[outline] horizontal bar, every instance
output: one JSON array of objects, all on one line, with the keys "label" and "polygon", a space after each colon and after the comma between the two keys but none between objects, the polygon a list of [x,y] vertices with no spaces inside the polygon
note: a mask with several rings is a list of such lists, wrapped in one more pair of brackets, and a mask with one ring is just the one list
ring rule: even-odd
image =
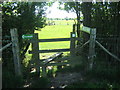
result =
[{"label": "horizontal bar", "polygon": [[47,66],[60,66],[69,64],[71,64],[67,62],[64,62],[60,63],[49,63],[45,65]]},{"label": "horizontal bar", "polygon": [[[57,38],[53,39],[39,39],[38,42],[53,42],[66,41],[70,41],[72,39],[70,38]],[[81,38],[74,38],[77,40],[81,40]],[[29,42],[33,42],[32,38],[30,41],[29,39]]]},{"label": "horizontal bar", "polygon": [[54,39],[39,39],[39,42],[51,42],[64,41],[70,41],[70,38],[56,38]]},{"label": "horizontal bar", "polygon": [[9,43],[0,49],[0,52],[7,48],[8,47],[12,45],[12,43],[13,42]]},{"label": "horizontal bar", "polygon": [[43,61],[44,63],[45,61],[45,65],[46,64],[52,61],[58,57],[59,57],[64,53],[57,53],[55,54],[49,58]]},{"label": "horizontal bar", "polygon": [[[66,52],[71,50],[69,49],[53,49],[49,50],[39,50],[38,53],[43,53],[56,52]],[[31,51],[29,51],[29,54],[33,54],[33,52]]]}]

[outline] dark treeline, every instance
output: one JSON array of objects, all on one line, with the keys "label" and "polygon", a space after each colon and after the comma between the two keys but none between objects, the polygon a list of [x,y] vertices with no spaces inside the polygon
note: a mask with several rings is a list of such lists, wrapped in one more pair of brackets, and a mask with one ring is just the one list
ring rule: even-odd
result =
[{"label": "dark treeline", "polygon": [[[120,2],[98,2],[94,3],[90,2],[85,2],[81,4],[81,10],[83,14],[83,25],[89,27],[98,29],[97,30],[97,38],[102,38],[104,39],[99,39],[100,42],[110,51],[115,54],[119,57],[120,57],[120,48],[119,50],[120,44],[119,45],[120,41],[119,42],[120,35],[120,29],[119,31],[120,27]],[[83,37],[88,40],[89,36],[88,34],[83,33]],[[102,54],[104,53],[100,50],[99,52],[96,52],[102,55],[105,55],[106,56],[106,53]],[[107,57],[110,57],[109,54]],[[105,58],[107,59],[109,58]]]},{"label": "dark treeline", "polygon": [[[11,2],[3,2],[0,6],[2,6],[2,47],[10,42],[11,42],[10,29],[17,28],[18,32],[20,52],[21,57],[22,61],[20,62],[23,63],[24,56],[27,50],[27,48],[25,52],[25,48],[30,46],[29,45],[25,40],[22,39],[22,35],[25,34],[30,34],[34,33],[35,27],[42,28],[45,26],[45,17],[44,13],[45,9],[43,7],[47,4],[44,2]],[[2,52],[2,68],[3,66],[2,74],[3,88],[11,87],[15,88],[16,87],[21,87],[22,83],[23,85],[23,80],[19,77],[15,76],[14,69],[13,55],[12,51],[12,47],[10,47],[8,48]],[[24,79],[25,77],[25,73],[28,72],[23,70],[24,66],[25,65],[21,64],[22,65],[23,77]],[[35,10],[39,10],[38,11],[36,14]]]}]

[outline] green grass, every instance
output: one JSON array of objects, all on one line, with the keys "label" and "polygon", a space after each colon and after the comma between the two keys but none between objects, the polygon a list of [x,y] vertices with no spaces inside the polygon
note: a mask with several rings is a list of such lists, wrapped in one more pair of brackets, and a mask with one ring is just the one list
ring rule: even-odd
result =
[{"label": "green grass", "polygon": [[[58,38],[69,38],[70,37],[70,33],[72,30],[72,26],[68,25],[56,25],[52,26],[47,26],[40,31],[35,31],[35,33],[38,33],[39,37],[39,39],[43,39]],[[46,49],[54,49],[69,48],[70,46],[70,42],[68,41],[64,41],[66,42],[53,42],[39,43],[40,49],[43,49],[41,50]]]},{"label": "green grass", "polygon": [[[41,39],[45,39],[58,38],[69,38],[70,36],[70,32],[72,32],[72,25],[55,25],[51,26],[47,26],[40,31],[35,31],[35,33],[38,33],[39,37],[37,38]],[[47,42],[39,43],[39,48],[40,50],[53,49],[59,49],[70,48],[70,41],[63,41],[61,42]],[[50,55],[54,53],[49,53],[45,55]],[[41,54],[44,55],[46,54]]]},{"label": "green grass", "polygon": [[[59,38],[70,38],[70,32],[72,32],[72,27],[73,29],[72,24],[75,22],[72,20],[67,21],[63,20],[57,20],[54,22],[58,24],[56,25],[47,26],[43,28],[40,30],[40,29],[35,31],[35,33],[38,33],[38,38],[40,39],[44,39]],[[39,50],[54,49],[59,49],[70,48],[70,41],[64,41],[60,42],[43,42],[39,43]],[[41,59],[47,58],[48,57],[54,54],[55,53],[41,53],[40,56]],[[30,54],[26,53],[26,57],[28,57],[24,60],[24,64],[25,63],[31,59],[32,54]],[[64,52],[64,55],[66,55],[70,52]],[[32,49],[30,44],[29,50],[33,50]],[[70,24],[68,26],[66,23],[66,22]],[[43,57],[44,56],[46,57]]]},{"label": "green grass", "polygon": [[69,21],[63,20],[51,20],[53,21],[49,20],[48,19],[47,23],[50,22],[54,22],[56,26],[57,25],[68,25],[66,24],[71,25],[73,25],[75,23],[74,20],[67,20]]}]

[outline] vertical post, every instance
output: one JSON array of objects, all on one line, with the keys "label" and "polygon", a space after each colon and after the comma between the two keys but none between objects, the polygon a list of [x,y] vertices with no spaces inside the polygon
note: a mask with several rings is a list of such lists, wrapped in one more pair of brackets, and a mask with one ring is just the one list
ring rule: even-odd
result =
[{"label": "vertical post", "polygon": [[[80,37],[80,24],[77,24],[77,37],[81,38]],[[77,45],[80,45],[80,40],[78,40],[77,43]]]},{"label": "vertical post", "polygon": [[75,32],[71,32],[71,36],[70,47],[70,52],[71,56],[75,56],[75,40],[76,42],[75,38],[76,36]]},{"label": "vertical post", "polygon": [[42,76],[45,77],[47,76],[46,71],[46,66],[43,66],[42,69]]},{"label": "vertical post", "polygon": [[95,45],[96,33],[96,29],[91,29],[90,32],[90,37],[89,50],[89,58],[88,56],[89,62],[89,69],[91,70],[93,66],[93,62],[95,55]]},{"label": "vertical post", "polygon": [[[2,48],[2,7],[0,7],[0,48]],[[2,53],[0,53],[0,89],[2,89]],[[0,4],[2,4],[2,1],[0,1]]]},{"label": "vertical post", "polygon": [[73,32],[75,32],[75,28],[76,24],[73,24]]},{"label": "vertical post", "polygon": [[17,29],[12,29],[10,30],[12,42],[12,48],[14,60],[15,73],[16,75],[20,75],[21,76],[22,75],[21,68],[21,63],[20,56],[19,45],[18,38]]},{"label": "vertical post", "polygon": [[40,77],[40,65],[39,67],[40,63],[39,51],[38,53],[39,49],[39,45],[38,38],[38,33],[34,33],[36,34],[33,34],[33,37],[32,41],[33,39],[32,44],[32,52],[33,50],[32,59],[34,63],[35,61],[35,65],[37,76]]}]

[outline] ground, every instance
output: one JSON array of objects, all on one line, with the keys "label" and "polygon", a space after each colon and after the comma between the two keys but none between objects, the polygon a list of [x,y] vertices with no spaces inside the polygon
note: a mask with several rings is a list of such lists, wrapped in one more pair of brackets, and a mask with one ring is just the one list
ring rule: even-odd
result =
[{"label": "ground", "polygon": [[83,80],[83,76],[80,74],[82,73],[76,72],[71,73],[73,72],[69,73],[59,73],[56,77],[52,78],[50,78],[51,84],[50,82],[49,88],[64,88],[69,85],[75,82],[80,81],[82,82]]}]

